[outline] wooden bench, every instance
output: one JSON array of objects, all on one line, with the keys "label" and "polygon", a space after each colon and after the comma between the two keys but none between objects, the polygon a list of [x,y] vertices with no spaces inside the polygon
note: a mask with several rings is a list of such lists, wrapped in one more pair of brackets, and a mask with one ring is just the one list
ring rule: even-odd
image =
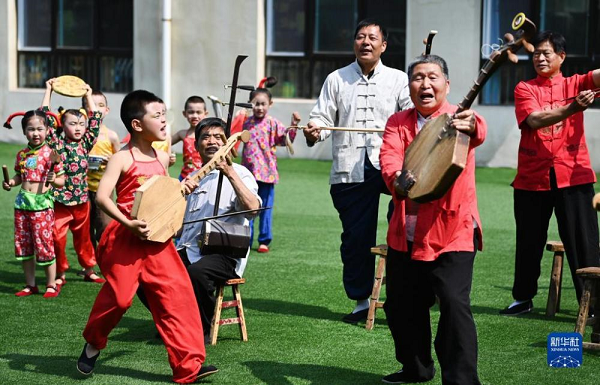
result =
[{"label": "wooden bench", "polygon": [[[600,350],[600,267],[589,267],[576,270],[576,273],[583,281],[584,287],[580,303],[579,311],[574,332],[580,333],[583,337],[585,334],[585,327],[589,325],[593,326],[591,337],[591,342],[583,342],[583,348],[595,350]],[[589,317],[589,312],[592,305],[594,306],[594,311],[593,318]]]},{"label": "wooden bench", "polygon": [[546,250],[553,252],[553,262],[550,280],[549,290],[546,309],[546,316],[553,317],[556,313],[560,311],[560,305],[562,281],[562,277],[564,257],[565,252],[563,243],[559,241],[548,241],[546,245]]},{"label": "wooden bench", "polygon": [[373,288],[370,300],[370,304],[365,327],[366,330],[373,330],[375,319],[377,309],[383,307],[384,302],[379,300],[382,285],[385,284],[385,276],[384,276],[387,252],[387,245],[383,244],[371,248],[371,253],[379,257],[376,268]]},{"label": "wooden bench", "polygon": [[[216,345],[218,336],[219,328],[222,325],[239,324],[241,341],[248,341],[245,319],[241,296],[239,289],[239,285],[245,284],[245,278],[240,278],[238,279],[231,279],[222,284],[218,285],[216,289],[217,295],[214,314],[211,325],[210,338],[210,345]],[[231,308],[233,307],[236,309],[237,317],[231,318],[221,319],[222,309]],[[227,286],[231,286],[234,299],[230,301],[223,301],[224,297],[224,288]]]}]

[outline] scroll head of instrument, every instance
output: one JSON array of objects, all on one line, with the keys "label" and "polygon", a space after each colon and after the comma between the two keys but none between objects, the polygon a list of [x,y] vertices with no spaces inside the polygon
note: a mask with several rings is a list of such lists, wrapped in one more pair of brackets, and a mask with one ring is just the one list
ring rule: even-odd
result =
[{"label": "scroll head of instrument", "polygon": [[533,53],[535,49],[535,48],[532,44],[528,42],[524,39],[523,38],[522,42],[524,49],[530,53]]},{"label": "scroll head of instrument", "polygon": [[245,130],[241,132],[240,139],[242,142],[247,143],[250,139],[251,135],[249,131]]},{"label": "scroll head of instrument", "polygon": [[504,40],[506,43],[510,43],[514,42],[514,36],[510,33],[506,33],[504,36]]},{"label": "scroll head of instrument", "polygon": [[513,63],[517,63],[518,62],[518,58],[517,55],[512,52],[513,51],[508,50],[507,52],[508,60],[509,60]]}]

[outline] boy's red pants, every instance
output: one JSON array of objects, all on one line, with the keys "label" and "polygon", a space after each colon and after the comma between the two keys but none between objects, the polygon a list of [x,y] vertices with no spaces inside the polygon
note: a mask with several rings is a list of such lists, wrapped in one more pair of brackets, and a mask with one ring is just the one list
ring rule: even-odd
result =
[{"label": "boy's red pants", "polygon": [[142,284],[157,328],[164,342],[173,374],[173,381],[180,383],[190,383],[196,381],[196,376],[205,358],[203,331],[193,289],[187,272],[171,241],[161,243],[141,240],[119,223],[113,220],[108,226],[103,234],[98,247],[98,259],[100,270],[106,279],[96,299],[83,335],[88,343],[99,349],[106,348],[108,335],[121,319],[123,315],[130,306],[140,284]]},{"label": "boy's red pants", "polygon": [[69,265],[66,253],[67,233],[70,228],[73,235],[73,245],[78,257],[79,264],[84,268],[90,268],[96,265],[96,261],[94,249],[90,236],[90,227],[89,202],[72,206],[67,206],[55,201],[54,208],[55,215],[54,230],[54,243],[57,265],[57,277],[69,269]]}]

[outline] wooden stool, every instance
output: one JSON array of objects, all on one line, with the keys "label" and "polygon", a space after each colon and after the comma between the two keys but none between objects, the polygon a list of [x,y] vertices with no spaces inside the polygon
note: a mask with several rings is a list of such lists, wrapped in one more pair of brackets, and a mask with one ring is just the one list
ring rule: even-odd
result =
[{"label": "wooden stool", "polygon": [[[240,332],[240,336],[243,341],[247,341],[248,339],[242,302],[241,295],[239,289],[239,285],[244,284],[246,279],[241,278],[239,279],[231,279],[217,286],[217,295],[214,314],[211,325],[210,338],[210,344],[216,346],[219,328],[222,325],[239,324]],[[221,315],[222,309],[230,308],[235,307],[236,309],[237,317],[233,318],[221,319]],[[233,294],[234,300],[228,301],[223,301],[225,286],[231,286]]]},{"label": "wooden stool", "polygon": [[374,283],[372,293],[370,300],[370,304],[366,322],[365,329],[372,330],[374,325],[376,310],[383,307],[384,302],[379,300],[380,293],[382,285],[385,284],[385,279],[384,275],[387,252],[388,245],[379,245],[371,248],[371,253],[377,256],[379,256],[376,269]]},{"label": "wooden stool", "polygon": [[[580,333],[583,337],[585,333],[585,328],[588,324],[593,326],[591,337],[591,342],[583,342],[583,348],[596,350],[600,350],[600,267],[589,267],[576,270],[576,274],[583,280],[584,288],[581,299],[578,316],[576,323],[575,332]],[[588,313],[591,305],[594,305],[594,317],[588,320]]]},{"label": "wooden stool", "polygon": [[560,303],[561,295],[562,277],[564,254],[565,250],[562,242],[558,241],[549,241],[546,245],[546,250],[554,252],[553,261],[553,265],[551,273],[548,297],[546,311],[546,316],[553,317],[556,313],[560,311]]}]

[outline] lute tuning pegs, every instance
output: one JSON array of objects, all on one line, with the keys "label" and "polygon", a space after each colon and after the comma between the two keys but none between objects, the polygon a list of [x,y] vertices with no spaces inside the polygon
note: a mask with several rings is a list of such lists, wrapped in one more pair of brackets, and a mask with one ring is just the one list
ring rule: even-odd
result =
[{"label": "lute tuning pegs", "polygon": [[534,47],[533,45],[525,40],[523,40],[523,46],[525,50],[531,53],[533,53],[535,48]]}]

